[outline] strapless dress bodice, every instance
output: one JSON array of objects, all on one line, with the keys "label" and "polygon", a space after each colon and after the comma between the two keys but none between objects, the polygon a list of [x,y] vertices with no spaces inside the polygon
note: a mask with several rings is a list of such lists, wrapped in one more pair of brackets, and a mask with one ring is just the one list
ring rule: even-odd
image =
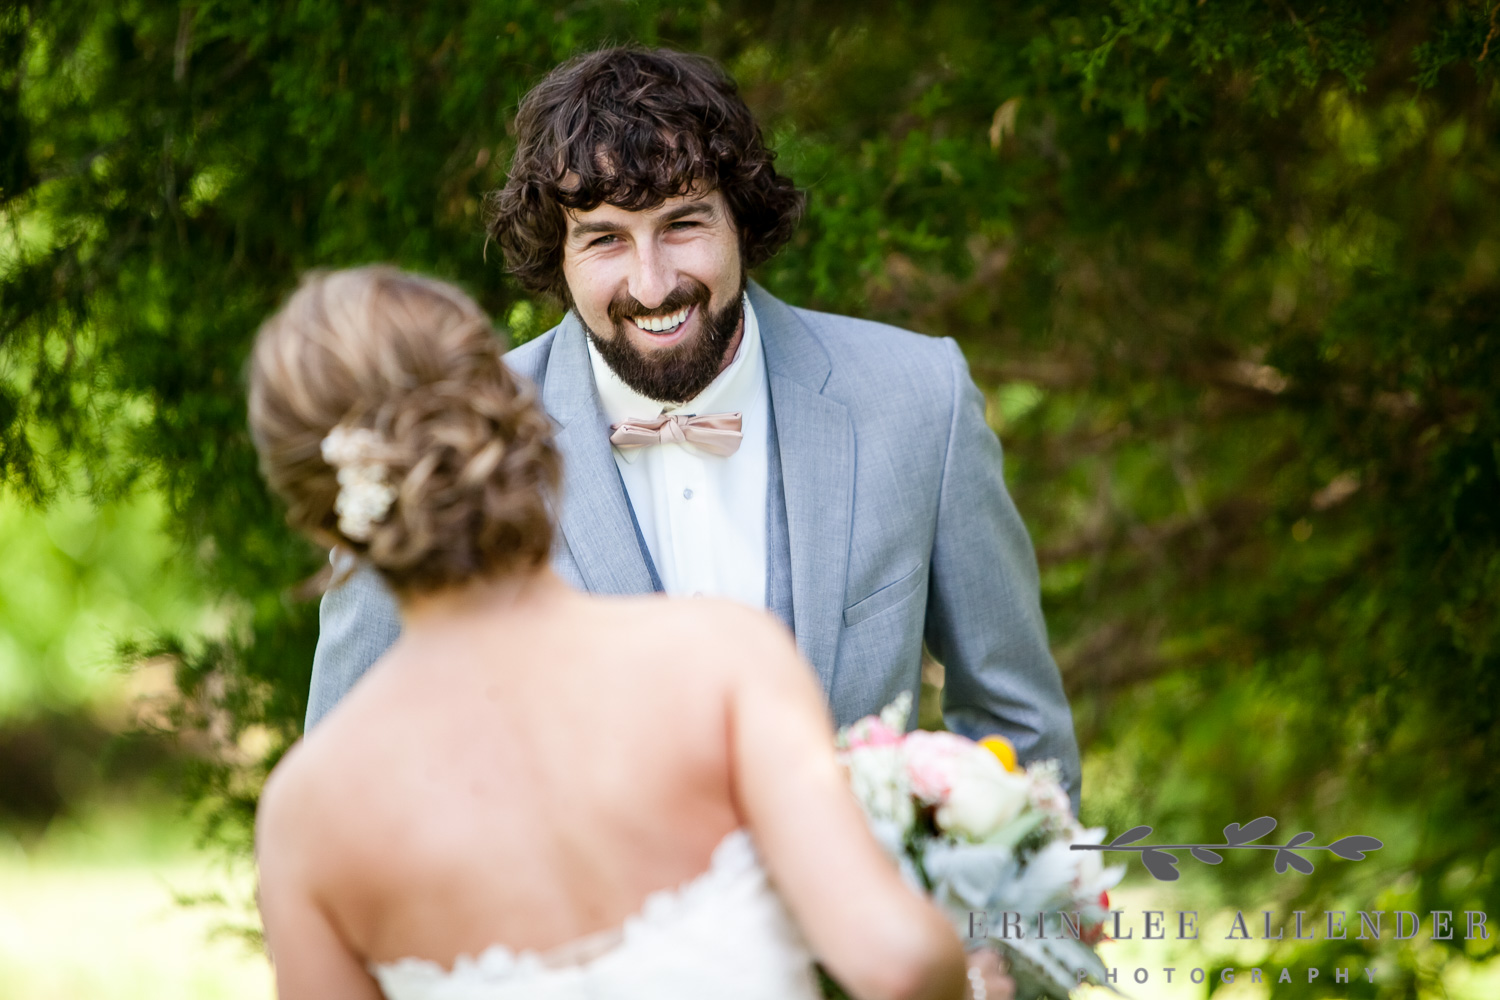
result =
[{"label": "strapless dress bodice", "polygon": [[460,956],[451,970],[431,961],[410,958],[370,967],[388,1000],[704,1000],[817,1000],[821,996],[806,943],[762,866],[747,831],[738,828],[718,843],[707,871],[677,888],[655,892],[619,929],[541,953],[530,951],[513,952],[498,943],[476,956]]}]

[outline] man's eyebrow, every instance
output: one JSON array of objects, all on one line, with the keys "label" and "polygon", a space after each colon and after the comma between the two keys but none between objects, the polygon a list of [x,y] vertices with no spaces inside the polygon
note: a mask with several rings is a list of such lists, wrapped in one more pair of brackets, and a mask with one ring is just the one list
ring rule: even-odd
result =
[{"label": "man's eyebrow", "polygon": [[620,231],[623,227],[616,223],[608,222],[588,222],[586,223],[578,223],[571,227],[569,233],[570,237],[603,233],[611,233]]},{"label": "man's eyebrow", "polygon": [[691,215],[700,214],[712,216],[715,212],[715,207],[710,201],[702,200],[677,206],[662,216],[661,221],[670,223]]},{"label": "man's eyebrow", "polygon": [[[717,210],[711,202],[703,200],[677,206],[662,215],[659,220],[664,223],[670,223],[692,215],[702,215],[713,216]],[[622,231],[625,227],[617,222],[598,221],[573,224],[568,233],[569,238],[599,234],[616,233]]]}]

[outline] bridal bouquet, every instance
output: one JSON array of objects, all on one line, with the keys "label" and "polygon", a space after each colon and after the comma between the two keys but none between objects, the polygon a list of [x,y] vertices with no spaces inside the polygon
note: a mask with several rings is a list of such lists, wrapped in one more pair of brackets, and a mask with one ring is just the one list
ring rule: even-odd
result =
[{"label": "bridal bouquet", "polygon": [[964,939],[987,938],[1006,955],[1021,998],[1046,997],[1065,1000],[1083,975],[1099,983],[1105,971],[1092,946],[1103,938],[1108,909],[1107,893],[1123,876],[1124,866],[1104,868],[1098,851],[1070,851],[1072,843],[1102,843],[1104,828],[1085,829],[1075,821],[1055,761],[1019,768],[1013,748],[1001,737],[989,737],[977,743],[950,732],[904,731],[912,700],[907,693],[876,716],[867,716],[838,732],[839,757],[875,835],[900,866],[907,879],[928,894],[948,914]]}]

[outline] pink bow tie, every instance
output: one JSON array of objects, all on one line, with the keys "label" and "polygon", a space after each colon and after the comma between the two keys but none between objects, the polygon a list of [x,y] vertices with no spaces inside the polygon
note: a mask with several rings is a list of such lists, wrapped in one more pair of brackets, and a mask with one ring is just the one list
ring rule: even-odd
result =
[{"label": "pink bow tie", "polygon": [[611,425],[610,443],[623,449],[666,443],[690,443],[712,454],[723,456],[731,455],[740,447],[742,436],[742,412],[696,415],[669,414],[648,420],[630,419]]}]

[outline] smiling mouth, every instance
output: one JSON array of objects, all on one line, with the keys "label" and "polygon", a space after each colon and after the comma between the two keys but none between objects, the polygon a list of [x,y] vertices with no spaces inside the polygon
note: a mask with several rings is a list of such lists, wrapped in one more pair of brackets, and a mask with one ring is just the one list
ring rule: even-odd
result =
[{"label": "smiling mouth", "polygon": [[672,313],[660,316],[644,316],[632,317],[632,321],[637,327],[646,332],[656,334],[666,334],[674,332],[686,321],[693,308],[689,306]]}]

